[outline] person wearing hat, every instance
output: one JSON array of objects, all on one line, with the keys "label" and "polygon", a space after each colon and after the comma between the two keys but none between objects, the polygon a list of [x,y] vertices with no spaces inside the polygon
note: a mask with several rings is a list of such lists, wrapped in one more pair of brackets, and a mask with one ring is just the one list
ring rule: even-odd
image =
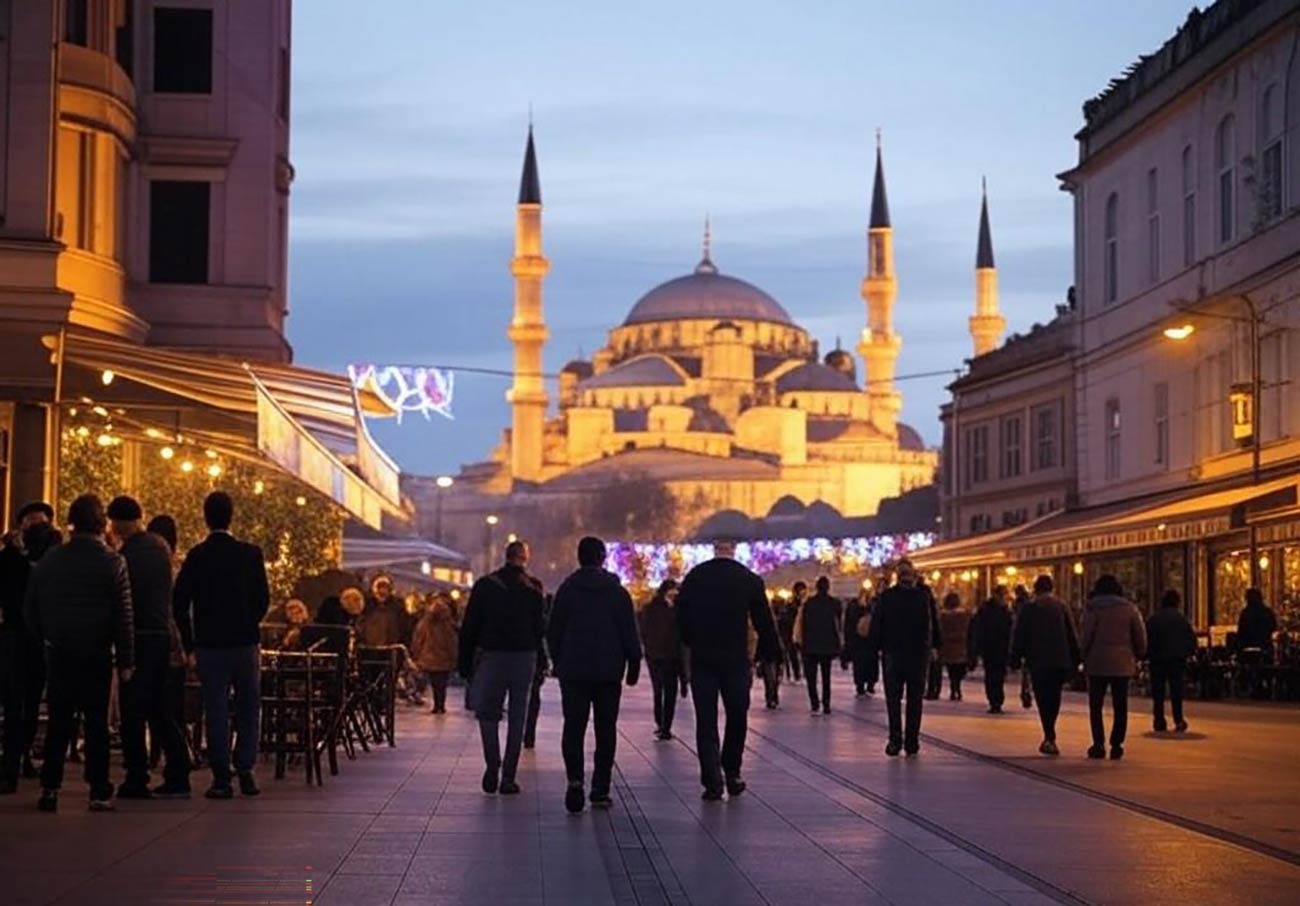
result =
[{"label": "person wearing hat", "polygon": [[3,691],[4,724],[3,737],[4,758],[0,771],[0,794],[16,793],[20,773],[36,776],[28,754],[37,728],[39,709],[45,683],[44,653],[40,644],[27,629],[23,614],[23,601],[32,566],[50,549],[61,543],[61,535],[53,524],[54,510],[49,504],[42,501],[25,504],[17,513],[17,530],[6,537],[0,556],[0,667],[3,671],[0,687]]},{"label": "person wearing hat", "polygon": [[[188,754],[175,722],[166,718],[166,688],[174,641],[179,638],[172,613],[172,556],[165,540],[144,530],[142,506],[131,496],[118,496],[110,502],[107,512],[113,534],[120,542],[119,552],[126,562],[134,606],[135,673],[130,682],[121,685],[121,737],[126,776],[116,795],[122,799],[188,798],[190,792]],[[149,786],[149,755],[145,740],[146,724],[163,734],[158,741],[166,758],[163,784],[152,792]]]}]

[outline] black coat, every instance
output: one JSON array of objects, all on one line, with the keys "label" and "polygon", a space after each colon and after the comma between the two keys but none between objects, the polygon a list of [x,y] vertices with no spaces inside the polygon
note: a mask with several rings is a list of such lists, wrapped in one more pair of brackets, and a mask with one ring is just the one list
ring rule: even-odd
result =
[{"label": "black coat", "polygon": [[848,603],[845,608],[843,622],[844,657],[849,658],[860,652],[869,650],[868,639],[858,633],[858,625],[864,617],[870,618],[872,611],[872,602],[863,602],[856,597]]},{"label": "black coat", "polygon": [[1266,605],[1246,605],[1241,612],[1238,623],[1236,641],[1237,648],[1259,648],[1267,651],[1272,649],[1272,637],[1278,628],[1274,611]]},{"label": "black coat", "polygon": [[683,656],[682,642],[675,607],[669,606],[665,599],[657,595],[640,612],[640,627],[645,659],[649,661],[681,660]]},{"label": "black coat", "polygon": [[803,609],[803,618],[802,650],[806,655],[822,657],[834,657],[840,653],[842,645],[842,604],[838,599],[826,594],[816,594],[806,602]]},{"label": "black coat", "polygon": [[109,548],[99,536],[75,533],[68,543],[45,554],[32,570],[25,592],[25,617],[28,631],[51,649],[70,653],[80,657],[108,659],[113,654],[119,668],[134,667],[134,633],[131,589],[125,562],[121,556]]},{"label": "black coat", "polygon": [[757,656],[760,661],[770,663],[779,661],[781,649],[762,579],[743,565],[729,558],[715,558],[696,566],[688,573],[679,591],[676,607],[682,641],[690,650],[691,664],[723,668],[744,667],[749,663],[748,634],[751,624],[757,635]]},{"label": "black coat", "polygon": [[633,683],[638,676],[642,654],[631,597],[614,574],[598,567],[583,567],[564,580],[555,594],[547,637],[555,674],[560,680],[598,683],[617,682],[625,677]]},{"label": "black coat", "polygon": [[905,586],[900,584],[891,587],[882,592],[873,608],[869,639],[869,644],[885,655],[908,659],[926,659],[931,650],[938,650],[942,641],[937,606],[932,593],[922,585]]},{"label": "black coat", "polygon": [[1004,667],[1009,659],[1012,636],[1013,618],[1010,607],[994,598],[990,598],[984,602],[974,616],[970,628],[970,658],[973,662],[977,658],[987,666]]},{"label": "black coat", "polygon": [[476,651],[540,651],[545,632],[545,603],[541,582],[518,566],[508,564],[495,572],[477,580],[471,591],[459,637],[458,672],[466,678],[472,676]]},{"label": "black coat", "polygon": [[1015,619],[1011,652],[1011,664],[1014,668],[1023,659],[1031,670],[1063,670],[1068,672],[1076,669],[1082,659],[1079,642],[1073,619],[1066,605],[1053,595],[1043,594],[1023,603]]},{"label": "black coat", "polygon": [[126,562],[131,587],[134,615],[134,627],[137,635],[154,635],[171,637],[174,629],[172,560],[170,550],[159,536],[145,532],[138,532],[126,540],[119,551]]},{"label": "black coat", "polygon": [[259,625],[269,608],[269,590],[263,554],[258,546],[235,539],[229,532],[217,531],[189,550],[175,582],[173,613],[186,651],[202,648],[229,648],[255,645],[260,642]]},{"label": "black coat", "polygon": [[1161,607],[1147,620],[1147,654],[1150,661],[1157,662],[1177,662],[1184,661],[1196,652],[1197,640],[1194,630],[1184,614],[1178,607]]}]

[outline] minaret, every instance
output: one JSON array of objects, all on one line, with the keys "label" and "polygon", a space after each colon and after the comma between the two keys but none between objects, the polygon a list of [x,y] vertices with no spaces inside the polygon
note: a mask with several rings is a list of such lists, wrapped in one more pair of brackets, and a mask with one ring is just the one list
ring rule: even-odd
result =
[{"label": "minaret", "polygon": [[1006,322],[999,309],[997,275],[993,253],[987,201],[986,183],[982,188],[982,199],[977,246],[975,277],[976,297],[975,313],[969,320],[969,328],[973,343],[974,355],[978,357],[998,347],[1002,341],[1006,326]]},{"label": "minaret", "polygon": [[541,197],[532,126],[530,122],[517,206],[515,248],[510,268],[515,281],[514,312],[507,335],[514,346],[514,383],[506,395],[512,411],[510,454],[511,478],[517,481],[536,482],[542,477],[545,418],[548,402],[543,379],[542,350],[548,334],[543,315],[542,283],[550,265],[542,253]]},{"label": "minaret", "polygon": [[901,408],[901,397],[894,382],[897,361],[902,340],[894,333],[892,315],[897,293],[897,283],[894,265],[893,238],[884,179],[880,133],[877,129],[876,162],[868,237],[868,259],[867,272],[861,286],[861,294],[868,306],[868,326],[863,332],[857,348],[865,363],[866,389],[870,403],[870,418],[873,425],[890,438],[897,435],[897,421]]}]

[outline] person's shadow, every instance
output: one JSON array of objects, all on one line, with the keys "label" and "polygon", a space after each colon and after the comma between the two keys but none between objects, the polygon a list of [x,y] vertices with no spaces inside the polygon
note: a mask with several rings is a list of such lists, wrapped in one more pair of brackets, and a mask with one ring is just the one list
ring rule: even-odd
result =
[{"label": "person's shadow", "polygon": [[1178,733],[1171,731],[1158,732],[1154,731],[1147,731],[1144,736],[1151,739],[1173,741],[1195,741],[1209,739],[1208,735],[1204,733],[1194,732],[1190,732]]}]

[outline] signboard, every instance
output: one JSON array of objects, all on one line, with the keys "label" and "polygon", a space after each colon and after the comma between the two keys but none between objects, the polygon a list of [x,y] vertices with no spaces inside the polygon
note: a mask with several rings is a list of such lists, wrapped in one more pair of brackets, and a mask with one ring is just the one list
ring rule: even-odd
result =
[{"label": "signboard", "polygon": [[1230,391],[1230,407],[1232,419],[1232,436],[1234,440],[1243,446],[1251,445],[1253,438],[1254,406],[1253,389],[1252,384],[1233,384]]},{"label": "signboard", "polygon": [[348,366],[349,375],[354,387],[372,392],[395,412],[399,425],[405,413],[419,413],[428,421],[433,413],[451,420],[454,385],[454,372],[431,367],[360,364]]}]

